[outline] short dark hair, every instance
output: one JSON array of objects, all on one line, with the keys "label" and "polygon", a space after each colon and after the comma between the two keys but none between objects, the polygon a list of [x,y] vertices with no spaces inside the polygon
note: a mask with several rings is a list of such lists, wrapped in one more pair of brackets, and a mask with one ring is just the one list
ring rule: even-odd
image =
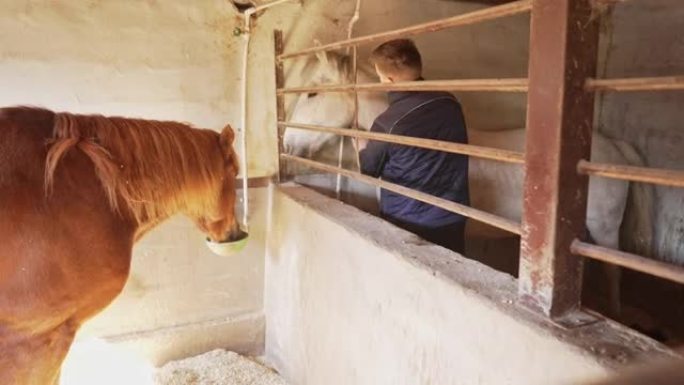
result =
[{"label": "short dark hair", "polygon": [[412,79],[417,79],[421,76],[422,70],[422,61],[421,56],[414,42],[410,39],[396,39],[385,42],[374,49],[370,58],[372,64],[376,66],[382,72],[390,76],[397,76],[408,77]]}]

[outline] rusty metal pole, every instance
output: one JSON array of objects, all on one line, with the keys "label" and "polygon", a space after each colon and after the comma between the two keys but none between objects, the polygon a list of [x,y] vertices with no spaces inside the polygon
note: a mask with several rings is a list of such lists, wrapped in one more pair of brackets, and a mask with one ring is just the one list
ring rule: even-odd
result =
[{"label": "rusty metal pole", "polygon": [[560,322],[574,323],[579,321],[570,319],[580,304],[582,263],[580,258],[571,254],[570,245],[575,238],[582,238],[585,231],[588,183],[588,177],[578,174],[577,165],[581,159],[589,159],[592,134],[594,95],[584,90],[585,81],[595,76],[597,59],[598,21],[592,15],[591,0],[533,0],[531,17],[528,104],[527,109],[526,154],[519,288],[519,294],[523,303],[548,315]]},{"label": "rusty metal pole", "polygon": [[[359,130],[359,101],[358,92],[356,89],[354,92],[354,112],[352,124],[352,130]],[[354,84],[358,84],[358,47],[354,46],[352,50],[352,75]],[[359,145],[358,138],[353,138],[351,139],[356,142],[354,144],[355,156],[355,160],[357,169],[360,170],[361,168],[360,164]],[[370,130],[370,126],[366,129]]]},{"label": "rusty metal pole", "polygon": [[[285,120],[285,106],[284,95],[276,93],[276,125],[278,150],[277,162],[278,178],[278,182],[284,181],[284,169],[282,166],[280,158],[280,154],[284,153],[283,137],[285,128],[277,124],[279,122]],[[284,72],[284,65],[282,61],[275,60],[275,74],[276,90],[284,87],[285,83]],[[275,58],[282,54],[284,49],[283,40],[283,35],[281,30],[274,30],[274,36]]]}]

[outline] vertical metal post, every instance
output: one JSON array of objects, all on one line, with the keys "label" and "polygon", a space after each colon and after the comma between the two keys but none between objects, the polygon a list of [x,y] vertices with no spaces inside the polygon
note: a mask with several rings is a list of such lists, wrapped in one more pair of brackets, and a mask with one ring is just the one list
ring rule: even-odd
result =
[{"label": "vertical metal post", "polygon": [[[357,46],[352,47],[351,60],[351,73],[354,85],[358,84],[358,50]],[[358,91],[354,88],[354,109],[352,125],[352,129],[358,129],[358,109],[359,105],[358,100]]]},{"label": "vertical metal post", "polygon": [[[356,44],[351,47],[351,54],[352,64],[351,71],[354,85],[358,84],[358,44]],[[360,18],[361,6],[361,0],[356,0],[355,10],[349,22],[348,28],[347,39],[351,39],[353,34],[353,28]],[[359,107],[358,90],[354,89],[354,109],[352,125],[352,129],[357,130],[358,126]],[[354,141],[355,159],[357,170],[361,170],[359,151],[359,141],[357,137],[350,139]]]},{"label": "vertical metal post", "polygon": [[591,148],[594,94],[583,90],[584,81],[596,73],[598,34],[598,20],[592,17],[591,0],[534,0],[531,17],[529,72],[529,87],[527,113],[526,153],[519,289],[522,302],[562,322],[575,312],[580,303],[582,263],[580,258],[571,254],[570,245],[575,238],[581,238],[585,231],[588,178],[577,173],[577,164],[582,159],[589,159]]},{"label": "vertical metal post", "polygon": [[[286,120],[285,113],[285,106],[284,95],[278,95],[276,92],[276,125],[278,149],[277,159],[278,177],[278,182],[284,181],[285,175],[285,170],[281,163],[280,155],[284,153],[283,137],[285,129],[279,126],[278,122]],[[285,84],[284,71],[284,65],[282,61],[277,60],[278,56],[283,53],[284,48],[283,41],[283,35],[281,30],[274,30],[275,64],[275,89],[284,88]]]},{"label": "vertical metal post", "polygon": [[[351,48],[351,57],[350,55],[351,63],[350,74],[353,84],[357,84],[358,82],[357,54],[358,50],[356,45]],[[358,110],[359,106],[358,99],[358,92],[355,88],[353,91],[354,102],[353,107],[353,115],[351,129],[355,130],[358,129]],[[343,168],[343,154],[345,137],[340,137],[340,143],[338,157],[338,167]],[[355,141],[356,145],[352,147],[356,155],[355,157],[356,165],[360,171],[360,164],[358,152],[358,138],[352,138],[351,140]],[[336,187],[336,191],[337,199],[340,199],[341,191],[341,174],[337,174]]]},{"label": "vertical metal post", "polygon": [[[353,80],[354,84],[358,84],[358,47],[354,45],[352,52],[352,72]],[[352,125],[352,129],[357,130],[359,127],[359,104],[358,91],[354,88],[354,112]],[[358,138],[353,138],[357,146],[354,146],[356,155],[355,157],[357,169],[360,170],[360,161],[358,147]]]}]

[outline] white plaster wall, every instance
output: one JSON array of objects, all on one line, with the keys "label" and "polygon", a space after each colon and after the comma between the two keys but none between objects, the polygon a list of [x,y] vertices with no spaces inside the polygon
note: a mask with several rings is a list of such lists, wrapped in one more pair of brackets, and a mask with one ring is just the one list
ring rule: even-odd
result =
[{"label": "white plaster wall", "polygon": [[384,225],[381,220],[301,187],[285,187],[274,189],[267,244],[265,308],[266,318],[266,356],[293,385],[316,384],[526,384],[568,384],[601,377],[617,366],[638,356],[657,356],[664,353],[661,347],[614,324],[602,322],[588,327],[566,331],[515,305],[517,287],[513,278],[436,246],[422,242],[416,237],[400,229]]},{"label": "white plaster wall", "polygon": [[239,123],[239,55],[240,41],[230,34],[237,19],[228,1],[208,0],[194,2],[176,1],[93,1],[57,2],[46,0],[3,0],[0,18],[0,105],[26,104],[76,112],[109,114],[156,119],[187,121],[202,127],[220,129],[227,123]]},{"label": "white plaster wall", "polygon": [[[234,28],[243,26],[243,21],[228,0],[104,1],[57,2],[49,0],[0,0],[0,106],[23,104],[84,113],[97,113],[156,119],[186,121],[202,127],[220,130],[227,122],[237,128],[240,122],[240,90],[243,38],[232,35]],[[250,176],[271,176],[276,168],[275,104],[273,54],[273,29],[284,29],[289,49],[311,46],[315,37],[324,41],[339,39],[345,35],[343,25],[354,7],[348,1],[310,0],[302,4],[285,4],[259,14],[254,24],[248,82],[249,88],[248,143]]]}]

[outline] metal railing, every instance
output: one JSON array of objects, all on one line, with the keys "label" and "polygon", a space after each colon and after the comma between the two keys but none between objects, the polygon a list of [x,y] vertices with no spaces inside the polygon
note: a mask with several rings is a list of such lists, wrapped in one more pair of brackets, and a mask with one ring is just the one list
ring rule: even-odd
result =
[{"label": "metal railing", "polygon": [[364,91],[368,92],[405,91],[449,91],[492,92],[527,92],[527,79],[522,79],[514,78],[512,79],[471,79],[400,82],[388,84],[382,83],[351,84],[335,85],[326,85],[311,87],[296,87],[277,89],[278,94],[298,93],[331,92],[355,92]]},{"label": "metal railing", "polygon": [[[290,128],[329,133],[342,136],[375,140],[478,157],[505,162],[521,164],[525,161],[522,153],[492,148],[457,143],[346,129],[287,122],[280,118],[284,114],[279,111],[279,119],[278,123],[281,154],[280,159],[305,165],[312,168],[351,178],[407,196],[442,208],[448,211],[469,217],[515,234],[520,234],[520,224],[514,221],[413,190],[354,172],[303,158],[282,154],[282,137],[285,128]],[[522,0],[499,6],[495,6],[472,12],[395,30],[341,41],[288,53],[276,49],[276,79],[283,79],[282,64],[284,60],[314,53],[356,46],[364,44],[478,23],[527,12],[531,9],[532,0]],[[284,105],[282,98],[285,94],[302,93],[335,92],[350,92],[421,91],[523,92],[527,92],[527,79],[521,78],[511,79],[461,79],[403,82],[387,84],[381,83],[327,85],[303,87],[285,87],[282,83],[277,86],[276,93],[279,105]],[[282,38],[276,33],[276,46],[282,46]],[[356,48],[352,52],[354,64],[356,62]],[[354,81],[356,81],[356,65],[354,68]],[[355,117],[359,103],[355,103]]]},{"label": "metal railing", "polygon": [[522,0],[499,6],[491,7],[468,13],[394,30],[340,41],[288,53],[277,53],[276,58],[277,61],[324,51],[329,51],[342,48],[351,47],[393,39],[407,37],[428,32],[434,32],[450,28],[474,24],[531,11],[532,4],[532,0]]},{"label": "metal railing", "polygon": [[509,163],[524,164],[524,154],[520,152],[459,143],[390,134],[355,130],[348,128],[337,128],[288,122],[278,122],[278,125],[283,128],[289,128],[302,129],[310,131],[329,133],[342,136],[372,140],[417,147],[426,149],[443,151],[450,153],[465,155]]},{"label": "metal railing", "polygon": [[281,154],[282,159],[288,160],[326,172],[335,173],[390,191],[424,202],[451,212],[459,214],[507,231],[519,235],[521,234],[520,224],[516,222],[464,205],[460,204],[412,189],[376,178],[364,175],[360,173],[329,165],[308,159],[286,154]]},{"label": "metal railing", "polygon": [[[524,78],[502,79],[460,79],[396,83],[392,84],[356,84],[356,46],[381,41],[483,22],[527,12],[533,9],[534,0],[523,0],[395,30],[340,41],[283,54],[281,33],[276,30],[276,69],[278,117],[279,161],[292,162],[322,171],[332,173],[395,192],[519,235],[523,233],[521,224],[502,217],[352,171],[284,153],[283,148],[283,134],[285,128],[327,133],[345,137],[368,139],[482,158],[515,164],[525,164],[525,153],[472,145],[388,134],[289,122],[285,120],[283,97],[287,94],[321,92],[352,92],[426,90],[497,92],[528,92],[529,80]],[[353,46],[353,84],[329,85],[285,88],[284,83],[283,60],[315,53]],[[684,284],[684,269],[676,266],[635,255],[594,245],[576,239],[570,243],[570,252],[576,255],[611,263]],[[679,171],[597,163],[581,159],[577,164],[577,174],[613,178],[635,182],[653,183],[669,186],[684,187],[684,171]],[[619,92],[684,90],[684,76],[621,79],[585,79],[583,92]],[[611,5],[624,0],[593,0],[594,5]],[[354,101],[354,114],[356,122],[358,102]]]}]

